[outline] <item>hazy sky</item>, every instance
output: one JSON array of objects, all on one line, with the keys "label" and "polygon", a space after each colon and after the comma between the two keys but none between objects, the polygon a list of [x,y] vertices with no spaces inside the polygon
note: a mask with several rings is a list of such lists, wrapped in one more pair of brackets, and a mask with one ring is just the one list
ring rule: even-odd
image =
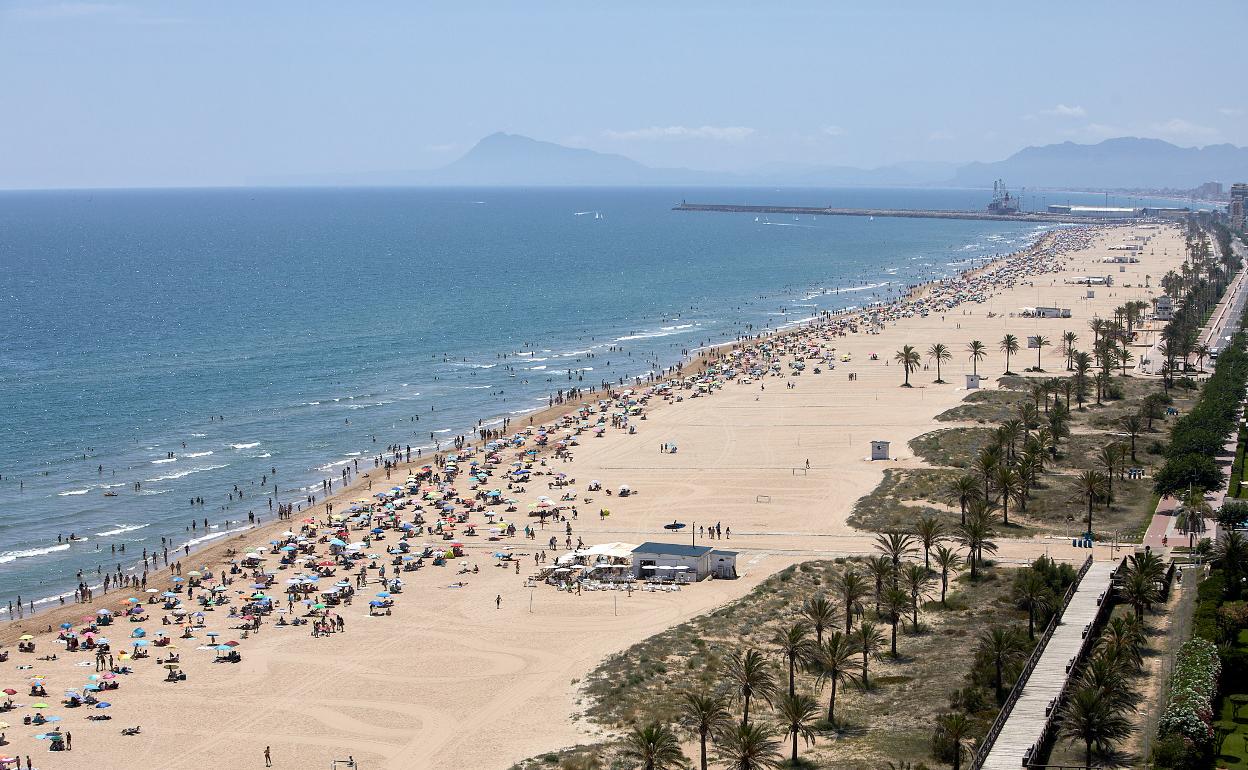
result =
[{"label": "hazy sky", "polygon": [[1243,91],[1248,2],[1102,2],[1098,0],[994,3],[923,0],[919,2],[554,2],[219,0],[192,2],[0,0],[0,187],[220,185],[293,174],[428,168],[446,164],[486,134],[499,130],[626,155],[652,165],[736,170],[774,163],[877,165],[909,160],[996,160],[1028,144],[1132,135],[1159,137],[1183,145],[1248,144],[1248,98]]}]

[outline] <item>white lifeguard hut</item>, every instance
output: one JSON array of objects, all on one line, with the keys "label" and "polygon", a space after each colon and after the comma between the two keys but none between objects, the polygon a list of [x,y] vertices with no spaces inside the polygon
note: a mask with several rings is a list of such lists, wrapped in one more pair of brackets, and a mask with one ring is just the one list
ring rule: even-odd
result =
[{"label": "white lifeguard hut", "polygon": [[981,377],[976,374],[965,374],[966,382],[966,390],[978,389],[980,386]]},{"label": "white lifeguard hut", "polygon": [[889,454],[890,441],[876,441],[871,441],[871,454],[870,458],[872,461],[879,460],[886,460],[890,459]]}]

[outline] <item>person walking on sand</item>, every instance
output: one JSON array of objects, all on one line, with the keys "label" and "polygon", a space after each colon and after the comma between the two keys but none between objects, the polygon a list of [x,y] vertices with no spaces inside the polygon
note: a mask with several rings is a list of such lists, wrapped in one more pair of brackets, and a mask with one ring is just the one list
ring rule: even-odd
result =
[{"label": "person walking on sand", "polygon": [[501,609],[501,594],[500,594],[496,596],[496,609]]},{"label": "person walking on sand", "polygon": [[263,753],[264,758],[265,762],[265,767],[272,767],[270,748],[269,746],[266,746]]}]

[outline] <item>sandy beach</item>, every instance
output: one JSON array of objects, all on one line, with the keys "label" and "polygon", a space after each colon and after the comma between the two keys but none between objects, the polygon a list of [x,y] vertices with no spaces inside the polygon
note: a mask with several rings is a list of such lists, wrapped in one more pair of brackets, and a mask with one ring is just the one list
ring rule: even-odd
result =
[{"label": "sandy beach", "polygon": [[[737,581],[712,580],[671,592],[564,592],[525,580],[535,571],[533,555],[555,534],[562,553],[566,526],[525,516],[541,494],[559,498],[545,474],[532,477],[507,521],[536,527],[536,539],[461,537],[466,557],[405,573],[390,615],[373,615],[366,600],[384,587],[374,571],[351,605],[330,608],[344,620],[344,632],[313,637],[308,626],[275,626],[276,613],[244,640],[224,605],[208,613],[194,639],[174,639],[186,681],[165,682],[166,669],[150,659],[133,661],[118,690],[107,693],[109,721],[86,721],[90,708],[61,708],[62,695],[95,671],[90,653],[69,653],[44,628],[80,622],[105,606],[119,612],[128,593],[115,591],[89,605],[70,605],[0,627],[0,644],[11,656],[0,668],[0,688],[14,688],[17,708],[0,714],[8,740],[0,755],[32,756],[35,768],[87,763],[98,768],[262,767],[266,745],[276,767],[323,767],[351,755],[365,768],[504,768],[533,754],[595,739],[592,728],[576,720],[579,679],[610,653],[741,595],[773,572],[804,559],[870,552],[872,538],[845,523],[855,501],[875,487],[886,468],[916,467],[906,442],[934,428],[933,417],[966,397],[967,342],[982,339],[990,353],[978,367],[988,389],[1005,368],[997,343],[1008,332],[1024,345],[1010,365],[1017,373],[1037,362],[1026,336],[1041,333],[1054,342],[1041,356],[1049,373],[1062,370],[1058,341],[1067,329],[1089,341],[1088,321],[1129,300],[1155,298],[1160,278],[1183,261],[1183,234],[1175,227],[1100,226],[1046,237],[1026,257],[999,261],[955,282],[923,288],[902,306],[831,318],[815,329],[796,329],[772,342],[785,375],[795,350],[834,349],[835,367],[814,375],[811,361],[801,376],[733,377],[695,398],[697,387],[651,397],[629,427],[581,432],[568,460],[543,453],[535,472],[565,473],[578,493],[571,537],[590,545],[609,541],[711,543],[739,552]],[[183,569],[222,570],[228,551],[260,547],[332,502],[338,512],[365,493],[358,483],[286,522],[270,522],[183,558]],[[1027,560],[1043,553],[1082,560],[1063,532],[1000,543],[1002,561]],[[923,353],[938,341],[954,352],[937,386],[935,368],[913,372],[909,389],[892,355],[908,343]],[[1136,264],[1108,264],[1110,247],[1136,235],[1150,237]],[[240,664],[214,663],[208,630],[239,640]],[[48,754],[48,741],[33,738],[53,726],[73,732],[76,755]],[[21,721],[41,699],[61,721],[41,728]],[[1022,307],[1069,307],[1071,318],[1021,317]],[[867,458],[870,440],[890,441],[893,459],[873,462]],[[482,489],[499,488],[499,476],[521,448],[499,449],[503,462]],[[533,416],[535,425],[548,424],[577,407],[567,403]],[[732,534],[721,543],[697,537],[697,528],[717,524]],[[1094,287],[1067,282],[1075,276],[1111,275],[1115,285]],[[142,627],[177,637],[180,626],[161,626],[159,605]],[[107,630],[117,650],[135,625],[120,620]],[[625,498],[585,489],[592,479],[611,491],[627,484],[637,493]],[[26,695],[33,674],[47,676],[47,699]],[[34,634],[35,654],[17,653],[13,646],[21,634]],[[686,376],[729,351],[720,349],[685,367]],[[383,470],[368,471],[376,489],[390,488]],[[388,528],[375,550],[398,543],[398,533]],[[491,556],[505,545],[521,568]],[[678,535],[662,529],[674,519],[689,525]],[[166,574],[148,585],[163,591],[171,585]],[[141,734],[122,737],[121,728],[137,725]],[[469,480],[460,476],[455,487],[468,494]],[[400,467],[390,481],[401,483],[408,469]],[[1136,356],[1153,344],[1145,333]],[[322,559],[329,545],[317,542],[315,553]],[[279,570],[275,596],[289,574]],[[339,568],[334,581],[355,574]]]}]

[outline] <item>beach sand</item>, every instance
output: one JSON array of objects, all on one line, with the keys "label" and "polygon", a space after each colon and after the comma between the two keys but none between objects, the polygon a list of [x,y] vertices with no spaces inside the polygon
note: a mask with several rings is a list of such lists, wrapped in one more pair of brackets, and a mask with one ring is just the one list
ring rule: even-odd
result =
[{"label": "beach sand", "polygon": [[[1065,256],[1065,270],[997,293],[985,302],[887,324],[878,334],[849,335],[834,344],[853,358],[832,371],[744,384],[730,382],[712,396],[652,406],[633,436],[612,429],[601,439],[584,434],[571,462],[549,460],[549,469],[567,472],[583,496],[591,478],[614,490],[625,483],[639,493],[626,499],[592,493],[572,531],[587,542],[690,542],[690,529],[677,536],[661,529],[671,521],[731,527],[731,540],[697,542],[738,551],[739,581],[708,581],[673,593],[560,593],[549,586],[525,587],[535,551],[553,533],[563,542],[563,524],[549,524],[536,541],[513,540],[523,572],[493,566],[494,544],[467,539],[469,563],[480,565],[480,575],[456,575],[456,563],[405,574],[393,617],[367,617],[365,601],[337,610],[347,622],[346,633],[311,639],[307,627],[275,628],[271,622],[241,645],[242,664],[212,664],[212,654],[177,640],[188,682],[163,683],[163,668],[145,660],[110,698],[112,722],[86,723],[86,711],[58,708],[59,693],[93,671],[74,664],[91,658],[68,655],[48,664],[16,653],[0,669],[0,687],[14,687],[25,704],[25,679],[32,671],[50,676],[48,702],[74,736],[74,758],[101,768],[263,767],[263,747],[271,745],[275,767],[322,767],[351,755],[365,768],[504,768],[530,755],[596,739],[594,732],[576,719],[577,682],[604,657],[641,639],[741,595],[773,572],[805,559],[870,552],[872,537],[845,524],[854,502],[880,482],[884,469],[917,466],[907,441],[936,427],[932,417],[964,399],[963,378],[972,368],[963,351],[971,338],[986,342],[990,356],[978,366],[989,389],[1004,367],[997,345],[1004,333],[1017,334],[1024,349],[1011,361],[1016,372],[1035,363],[1035,351],[1026,349],[1026,335],[1042,333],[1055,343],[1042,357],[1050,374],[1063,370],[1057,344],[1066,329],[1080,334],[1079,348],[1090,343],[1089,320],[1129,300],[1152,298],[1161,275],[1183,262],[1183,233],[1169,226],[1157,231],[1105,227],[1086,250]],[[947,385],[934,385],[935,370],[914,372],[907,390],[892,354],[906,343],[924,352],[935,341],[947,344],[955,357],[942,368]],[[1,714],[11,743],[0,752],[36,756],[36,767],[68,766],[68,755],[49,755],[19,710]],[[1002,561],[1027,560],[1041,554],[1081,561],[1089,551],[1072,549],[1068,538],[1040,536],[1001,544]],[[7,647],[16,635],[84,616],[129,594],[113,592],[107,601],[60,609],[4,626],[0,639]],[[267,543],[276,523],[184,558],[185,568],[221,564],[225,547]],[[1107,248],[1136,232],[1154,236],[1136,265],[1102,264]],[[1095,288],[1096,299],[1085,299],[1086,286],[1062,283],[1072,275],[1112,275],[1117,286]],[[1010,318],[1024,306],[1070,307],[1070,319]],[[890,440],[894,460],[869,462],[869,441]],[[524,504],[550,492],[539,476],[528,486]],[[45,634],[37,639],[39,655],[61,649]],[[142,735],[122,738],[119,728],[138,724]],[[679,445],[677,454],[660,453],[662,442]],[[597,508],[609,507],[611,516],[600,522]]]}]

